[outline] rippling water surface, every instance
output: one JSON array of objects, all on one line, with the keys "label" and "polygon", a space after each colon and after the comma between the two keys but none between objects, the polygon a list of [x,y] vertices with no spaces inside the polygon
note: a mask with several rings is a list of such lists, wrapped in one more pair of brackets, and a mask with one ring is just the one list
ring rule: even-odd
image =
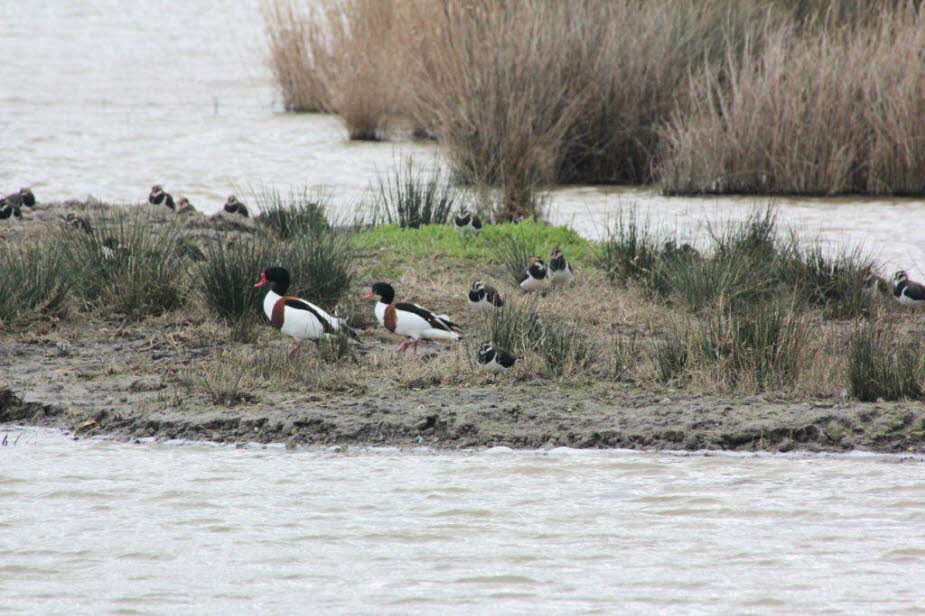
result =
[{"label": "rippling water surface", "polygon": [[528,613],[541,604],[545,613],[922,613],[925,608],[925,469],[922,461],[883,457],[712,457],[580,451],[449,453],[347,450],[343,452],[73,441],[57,432],[10,430],[9,445],[0,451],[0,612],[45,613],[349,613]]}]

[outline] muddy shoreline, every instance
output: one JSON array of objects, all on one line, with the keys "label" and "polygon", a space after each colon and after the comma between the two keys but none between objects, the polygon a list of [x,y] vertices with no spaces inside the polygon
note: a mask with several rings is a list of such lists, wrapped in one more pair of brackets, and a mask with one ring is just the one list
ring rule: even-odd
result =
[{"label": "muddy shoreline", "polygon": [[[0,423],[51,427],[70,431],[77,438],[102,435],[128,441],[141,438],[198,440],[225,443],[284,443],[290,446],[339,444],[389,446],[425,446],[450,449],[501,446],[530,449],[551,447],[760,451],[848,451],[856,449],[884,453],[925,452],[925,407],[916,403],[799,403],[767,400],[759,396],[735,401],[705,396],[656,397],[652,395],[610,391],[593,392],[520,385],[499,390],[489,386],[474,389],[438,388],[409,392],[402,399],[378,398],[375,391],[359,396],[317,396],[238,409],[203,408],[198,410],[140,412],[129,405],[94,407],[68,405],[65,400],[20,400],[11,392],[0,395]],[[126,392],[144,393],[145,382],[128,382]]]}]

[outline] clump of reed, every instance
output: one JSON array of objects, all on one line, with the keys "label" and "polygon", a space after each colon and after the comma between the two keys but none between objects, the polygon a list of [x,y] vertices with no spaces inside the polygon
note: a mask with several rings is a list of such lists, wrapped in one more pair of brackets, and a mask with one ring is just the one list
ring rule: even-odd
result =
[{"label": "clump of reed", "polygon": [[776,297],[793,296],[807,305],[819,308],[829,318],[849,318],[869,314],[872,297],[865,289],[865,277],[873,266],[871,259],[858,249],[826,250],[818,244],[805,243],[793,229],[783,237],[779,231],[773,206],[755,208],[744,220],[709,228],[709,241],[702,251],[670,239],[661,243],[633,213],[621,214],[601,248],[599,262],[614,283],[635,280],[652,296],[680,303],[693,312],[748,309]]},{"label": "clump of reed", "polygon": [[329,230],[331,226],[328,220],[328,200],[324,194],[314,192],[306,187],[291,190],[285,195],[275,188],[265,187],[256,193],[256,200],[260,213],[258,220],[260,224],[271,230],[281,239],[285,240],[304,235],[317,236]]},{"label": "clump of reed", "polygon": [[304,15],[293,9],[292,0],[268,0],[267,21],[274,71],[285,98],[289,107],[329,108],[340,115],[353,139],[382,139],[392,116],[411,117],[417,130],[437,137],[456,176],[462,181],[501,187],[504,219],[533,215],[537,190],[552,182],[660,182],[667,192],[821,193],[856,192],[921,194],[925,189],[923,138],[922,58],[924,11],[921,2],[860,3],[837,0],[815,3],[696,0],[642,3],[631,0],[576,2],[465,0],[321,0]]},{"label": "clump of reed", "polygon": [[392,169],[384,174],[379,174],[374,200],[374,219],[378,222],[397,224],[403,228],[418,228],[423,224],[445,224],[451,221],[453,214],[467,202],[466,194],[448,178],[439,160],[435,159],[426,167],[416,162],[412,156],[401,156],[395,163]]},{"label": "clump of reed", "polygon": [[13,324],[41,315],[60,314],[65,310],[70,287],[74,280],[71,271],[72,265],[62,243],[57,240],[41,244],[9,242],[0,247],[0,323],[0,329],[9,327]]},{"label": "clump of reed", "polygon": [[293,0],[262,0],[261,5],[265,22],[270,55],[269,64],[286,110],[297,112],[327,112],[333,108],[329,73],[332,63],[329,35],[320,16],[319,9],[313,5]]},{"label": "clump of reed", "polygon": [[869,322],[857,324],[848,337],[847,354],[849,391],[852,396],[862,401],[913,399],[921,400],[925,395],[925,342],[919,332],[896,332],[894,323],[878,323]]},{"label": "clump of reed", "polygon": [[90,233],[73,230],[67,232],[64,239],[73,277],[73,290],[75,295],[90,305],[103,306],[131,318],[157,315],[179,308],[185,301],[188,281],[186,275],[188,258],[199,250],[188,246],[177,228],[169,225],[153,227],[141,224],[124,213],[108,218],[97,219]]},{"label": "clump of reed", "polygon": [[677,112],[663,128],[658,173],[666,193],[921,194],[925,188],[925,149],[917,146],[925,137],[925,127],[921,121],[925,108],[925,73],[920,69],[925,46],[925,7],[907,2],[879,9],[876,20],[862,19],[834,26],[826,22],[809,28],[794,20],[763,27],[743,48],[726,50],[724,62],[708,65],[691,83],[689,109]]}]

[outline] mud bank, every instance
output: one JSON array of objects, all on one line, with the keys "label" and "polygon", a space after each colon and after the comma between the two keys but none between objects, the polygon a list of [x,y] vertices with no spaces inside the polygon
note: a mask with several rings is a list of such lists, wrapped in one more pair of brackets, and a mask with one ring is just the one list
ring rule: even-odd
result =
[{"label": "mud bank", "polygon": [[[894,453],[925,452],[925,410],[921,405],[900,403],[864,404],[801,403],[776,402],[757,397],[735,401],[703,396],[662,397],[613,391],[595,392],[516,386],[500,391],[492,387],[470,389],[440,388],[408,392],[405,396],[382,398],[373,391],[361,396],[310,396],[303,399],[270,401],[242,409],[209,408],[139,412],[129,403],[101,407],[69,404],[64,400],[22,401],[10,391],[0,392],[0,422],[61,428],[72,432],[77,437],[104,435],[127,440],[146,437],[234,442],[285,443],[289,445],[331,444],[420,445],[442,448],[471,448],[497,446],[520,448],[552,447],[772,451],[845,451],[855,449]],[[127,384],[125,391],[138,397],[147,386],[136,381]]]}]

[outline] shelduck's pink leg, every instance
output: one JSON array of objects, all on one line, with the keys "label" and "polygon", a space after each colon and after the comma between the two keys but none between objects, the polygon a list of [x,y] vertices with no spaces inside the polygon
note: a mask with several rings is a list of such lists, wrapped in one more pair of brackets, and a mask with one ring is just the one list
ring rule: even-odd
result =
[{"label": "shelduck's pink leg", "polygon": [[404,340],[399,346],[397,350],[399,352],[404,352],[407,348],[407,346],[412,342],[409,340]]},{"label": "shelduck's pink leg", "polygon": [[292,348],[289,353],[290,358],[303,347],[301,342],[297,342]]}]

